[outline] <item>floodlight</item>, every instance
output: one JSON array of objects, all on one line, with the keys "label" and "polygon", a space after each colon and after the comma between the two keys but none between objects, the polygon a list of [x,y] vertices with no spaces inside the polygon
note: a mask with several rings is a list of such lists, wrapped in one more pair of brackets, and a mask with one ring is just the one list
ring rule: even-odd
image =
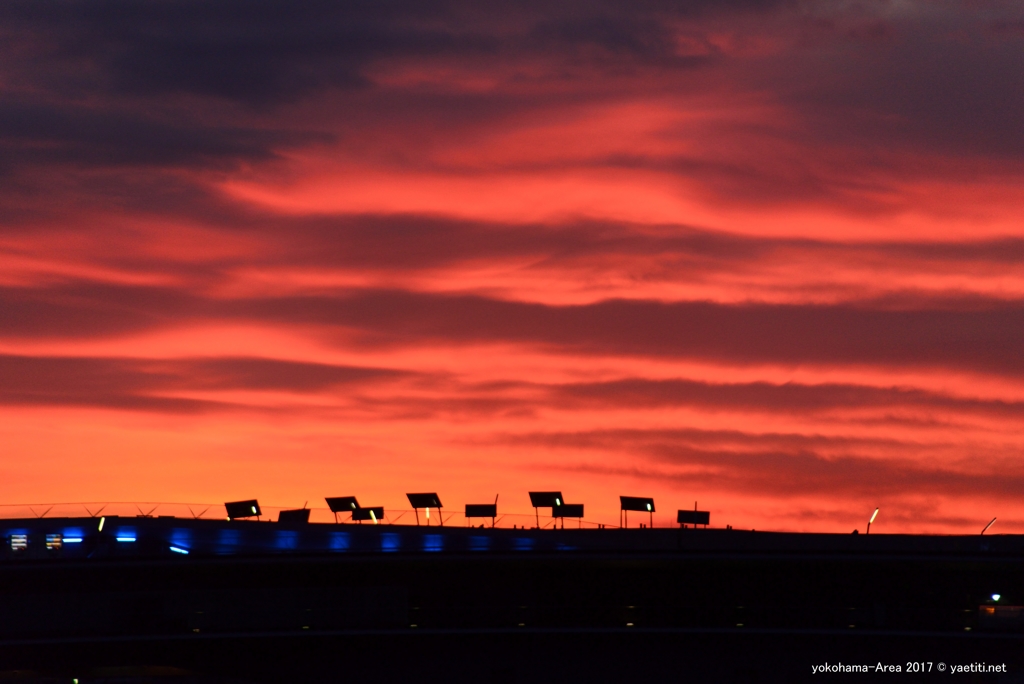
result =
[{"label": "floodlight", "polygon": [[288,524],[304,524],[309,522],[310,513],[310,509],[304,508],[303,509],[281,510],[278,517],[278,522]]},{"label": "floodlight", "polygon": [[529,492],[531,503],[535,510],[535,515],[538,529],[540,528],[539,521],[539,514],[537,510],[540,507],[549,507],[553,508],[563,505],[564,501],[561,492]]},{"label": "floodlight", "polygon": [[261,510],[257,500],[252,500],[230,502],[224,503],[227,513],[228,520],[232,520],[240,518],[259,517],[261,514]]},{"label": "floodlight", "polygon": [[355,496],[348,497],[329,497],[325,498],[330,510],[334,514],[336,523],[338,522],[337,517],[339,513],[350,513],[360,507]]},{"label": "floodlight", "polygon": [[710,515],[709,511],[700,511],[678,510],[677,515],[677,523],[683,525],[688,524],[708,526]]},{"label": "floodlight", "polygon": [[330,509],[333,513],[346,512],[356,509],[360,507],[355,496],[349,497],[329,497],[325,499]]},{"label": "floodlight", "polygon": [[383,505],[378,507],[361,507],[352,511],[352,519],[356,521],[372,520],[376,525],[384,516],[384,509]]},{"label": "floodlight", "polygon": [[564,518],[575,518],[581,521],[584,516],[584,504],[564,504],[552,508],[552,517],[558,518],[562,518],[562,526],[564,530]]},{"label": "floodlight", "polygon": [[584,504],[563,504],[552,509],[552,517],[565,518],[582,518],[584,515]]},{"label": "floodlight", "polygon": [[465,516],[468,525],[470,518],[485,517],[492,517],[492,527],[495,527],[495,519],[497,515],[497,502],[500,495],[496,495],[494,504],[466,504],[465,511]]},{"label": "floodlight", "polygon": [[[639,497],[620,496],[620,523],[624,526],[628,526],[628,511],[635,511],[648,512],[650,516],[650,520],[653,527],[653,513],[655,510],[653,498]],[[623,525],[623,515],[625,522]]]},{"label": "floodlight", "polygon": [[488,517],[492,518],[492,528],[494,525],[494,520],[497,515],[497,504],[466,504],[465,509],[465,516],[467,519],[474,518],[484,518]]},{"label": "floodlight", "polygon": [[1001,599],[1001,595],[997,593],[995,593],[991,595],[991,600],[997,602]]},{"label": "floodlight", "polygon": [[[442,505],[438,496],[436,493],[408,493],[407,497],[416,514],[417,525],[419,525],[418,509],[426,509],[427,523],[429,527],[430,512],[430,508],[434,507],[440,509]],[[440,523],[443,527],[443,516]]]},{"label": "floodlight", "polygon": [[562,505],[564,501],[561,492],[529,492],[532,506],[536,508],[543,507],[553,507]]}]

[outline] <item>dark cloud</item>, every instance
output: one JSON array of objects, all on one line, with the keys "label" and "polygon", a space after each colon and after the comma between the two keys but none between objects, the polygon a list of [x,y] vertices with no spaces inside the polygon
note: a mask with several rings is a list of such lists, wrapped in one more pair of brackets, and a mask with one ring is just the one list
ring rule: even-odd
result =
[{"label": "dark cloud", "polygon": [[360,331],[366,344],[511,342],[534,345],[564,353],[605,354],[691,358],[741,364],[861,364],[924,368],[953,368],[1019,376],[1024,369],[1018,350],[1024,337],[1024,309],[1015,303],[987,302],[968,309],[884,310],[852,306],[740,304],[730,305],[706,302],[665,303],[648,301],[611,300],[588,305],[556,307],[467,296],[449,296],[390,291],[361,291],[348,297],[305,297],[238,303],[236,311],[256,319],[337,325]]},{"label": "dark cloud", "polygon": [[[373,150],[372,160],[382,166],[463,173],[479,171],[476,162],[438,162],[429,146],[465,137],[468,132],[514,128],[523,121],[650,97],[651,92],[766,103],[779,112],[769,121],[742,116],[687,123],[688,155],[652,151],[554,160],[555,165],[658,170],[696,184],[715,199],[757,204],[823,202],[851,212],[905,210],[905,198],[885,190],[908,176],[971,182],[983,176],[1020,179],[1023,149],[1016,122],[1024,118],[1024,55],[1019,4],[995,2],[978,14],[955,2],[908,3],[895,10],[888,3],[825,4],[793,2],[671,3],[513,3],[484,12],[468,3],[332,3],[321,0],[296,6],[259,2],[102,2],[62,2],[61,10],[21,0],[0,7],[2,78],[9,93],[0,111],[0,134],[7,171],[71,161],[96,167],[124,165],[234,168],[276,158],[288,148],[340,140],[346,150]],[[452,83],[444,87],[379,83],[374,68],[383,65],[445,73],[445,64],[473,68],[494,86],[482,91]]]},{"label": "dark cloud", "polygon": [[313,393],[406,377],[408,373],[388,369],[242,357],[196,358],[163,360],[122,358],[0,355],[0,404],[16,405],[82,406],[173,413],[197,413],[239,406],[228,402],[172,396],[176,393],[227,390],[270,391]]},{"label": "dark cloud", "polygon": [[131,333],[180,323],[209,309],[205,300],[173,288],[114,285],[83,282],[71,282],[36,288],[0,287],[0,307],[4,312],[4,332],[8,337],[64,337],[70,339]]},{"label": "dark cloud", "polygon": [[1015,376],[1024,374],[1024,361],[1018,352],[1024,339],[1024,309],[1018,303],[976,299],[936,307],[925,301],[915,308],[826,305],[723,304],[708,302],[660,302],[645,300],[612,300],[578,306],[553,306],[488,298],[385,290],[342,291],[338,294],[235,299],[211,299],[168,288],[68,284],[49,288],[0,288],[8,337],[83,337],[169,327],[202,320],[239,320],[276,325],[317,325],[329,334],[346,332],[346,339],[359,345],[396,347],[425,344],[517,343],[566,354],[602,354],[696,359],[735,364],[773,364],[870,365],[925,369],[943,368]]},{"label": "dark cloud", "polygon": [[28,102],[6,101],[0,105],[0,143],[8,170],[23,164],[71,162],[86,166],[124,165],[162,167],[235,165],[241,161],[255,162],[274,158],[278,150],[327,139],[327,135],[248,127],[207,126],[125,109],[110,109],[99,111],[89,106],[62,104],[47,105]]},{"label": "dark cloud", "polygon": [[[501,437],[497,442],[560,449],[576,449],[579,453],[565,469],[612,475],[627,475],[650,481],[656,479],[706,491],[732,491],[748,495],[771,497],[834,497],[838,499],[918,496],[987,497],[991,500],[1013,500],[1024,483],[1024,470],[1004,452],[1002,459],[954,463],[887,455],[884,459],[868,453],[872,446],[902,447],[904,454],[917,452],[914,445],[842,438],[783,434],[759,435],[736,431],[664,430],[598,430],[575,433],[534,433]],[[598,451],[619,453],[622,467],[586,463],[586,453]]]},{"label": "dark cloud", "polygon": [[750,411],[808,416],[835,411],[847,417],[850,409],[876,409],[880,410],[913,409],[934,413],[941,416],[973,414],[1012,419],[1024,416],[1024,403],[1011,401],[987,400],[951,396],[913,388],[881,387],[834,383],[811,385],[795,383],[775,384],[764,382],[722,384],[680,379],[664,380],[630,378],[616,381],[593,383],[574,383],[549,387],[552,399],[558,406],[566,407],[647,409],[665,407],[690,406],[713,411]]}]

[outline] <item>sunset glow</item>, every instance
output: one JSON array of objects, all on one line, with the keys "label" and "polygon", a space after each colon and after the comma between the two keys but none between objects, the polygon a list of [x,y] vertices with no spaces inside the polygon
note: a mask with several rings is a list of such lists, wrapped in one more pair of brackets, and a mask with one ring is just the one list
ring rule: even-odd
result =
[{"label": "sunset glow", "polygon": [[67,4],[62,18],[33,2],[7,3],[0,16],[0,504],[89,501],[214,502],[255,497],[269,506],[323,505],[323,496],[356,495],[366,503],[404,510],[407,491],[437,491],[450,510],[499,497],[502,512],[531,513],[527,490],[561,490],[596,522],[616,523],[619,494],[655,497],[661,526],[698,500],[716,526],[848,532],[881,507],[871,532],[977,533],[995,515],[994,533],[1024,533],[1024,168],[1024,8],[1018,3],[897,2],[825,3],[510,4],[501,23],[459,3],[428,9],[412,2],[391,8],[315,2],[303,7],[116,2]]}]

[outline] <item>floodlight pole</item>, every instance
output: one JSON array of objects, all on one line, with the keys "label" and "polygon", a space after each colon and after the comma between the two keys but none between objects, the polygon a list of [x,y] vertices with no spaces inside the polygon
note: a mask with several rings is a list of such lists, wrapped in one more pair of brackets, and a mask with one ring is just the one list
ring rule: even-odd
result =
[{"label": "floodlight pole", "polygon": [[875,511],[871,516],[868,522],[867,527],[866,534],[870,534],[870,526],[874,521],[880,509],[876,507]]},{"label": "floodlight pole", "polygon": [[985,526],[981,532],[981,535],[985,535],[983,534],[993,525],[997,518],[993,516],[993,519]]},{"label": "floodlight pole", "polygon": [[538,507],[535,506],[535,512],[536,524],[538,530],[540,528],[539,523],[539,511]]}]

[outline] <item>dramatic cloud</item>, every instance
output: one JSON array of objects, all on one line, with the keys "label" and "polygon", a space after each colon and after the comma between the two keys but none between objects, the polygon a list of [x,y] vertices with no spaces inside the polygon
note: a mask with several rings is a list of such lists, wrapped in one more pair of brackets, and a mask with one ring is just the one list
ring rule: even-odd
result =
[{"label": "dramatic cloud", "polygon": [[3,499],[213,500],[257,494],[270,504],[312,501],[337,484],[400,508],[403,491],[431,482],[449,502],[493,491],[515,512],[529,487],[562,487],[603,522],[614,519],[616,498],[626,487],[657,495],[663,524],[696,496],[735,525],[845,530],[882,501],[894,530],[975,531],[977,510],[999,516],[1004,531],[1023,530],[1020,418],[1024,412],[1024,238],[1019,219],[1024,196],[1024,12],[1019,3],[903,2],[520,2],[482,8],[468,2],[329,3],[68,1],[48,4],[18,0],[0,6],[0,433],[8,456],[0,465]]}]

